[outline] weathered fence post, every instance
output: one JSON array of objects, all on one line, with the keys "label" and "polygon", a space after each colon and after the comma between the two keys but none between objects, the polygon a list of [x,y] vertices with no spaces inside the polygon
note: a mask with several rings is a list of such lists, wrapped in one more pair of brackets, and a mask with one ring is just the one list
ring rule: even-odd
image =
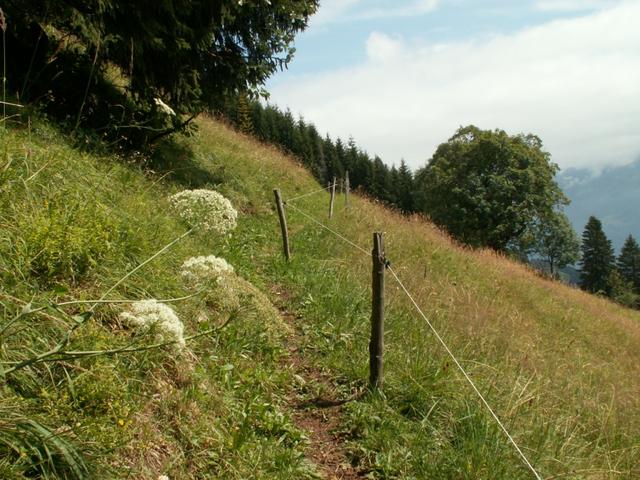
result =
[{"label": "weathered fence post", "polygon": [[349,174],[348,169],[345,174],[344,186],[345,200],[345,207],[348,207],[349,203],[349,193],[350,187],[349,178]]},{"label": "weathered fence post", "polygon": [[371,328],[371,334],[369,346],[370,360],[370,376],[369,381],[371,389],[378,390],[382,388],[383,380],[383,360],[384,338],[384,279],[386,264],[386,260],[384,254],[384,247],[383,234],[376,231],[373,235],[372,268],[372,305]]},{"label": "weathered fence post", "polygon": [[333,215],[334,206],[334,202],[336,187],[336,178],[334,175],[333,179],[333,183],[329,185],[330,189],[330,199],[329,218],[331,219]]},{"label": "weathered fence post", "polygon": [[285,255],[287,261],[290,261],[290,251],[288,231],[287,227],[286,218],[284,207],[279,189],[274,189],[275,198],[280,224],[283,242],[284,255]]}]

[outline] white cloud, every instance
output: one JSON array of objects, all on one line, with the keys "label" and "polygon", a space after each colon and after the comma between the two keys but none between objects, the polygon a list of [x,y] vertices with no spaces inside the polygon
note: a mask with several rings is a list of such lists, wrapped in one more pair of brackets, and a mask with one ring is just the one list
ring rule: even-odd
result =
[{"label": "white cloud", "polygon": [[318,10],[311,18],[311,24],[315,26],[323,25],[331,23],[343,17],[355,6],[362,2],[362,0],[321,0]]},{"label": "white cloud", "polygon": [[399,4],[391,8],[369,8],[356,15],[355,18],[365,20],[377,18],[404,17],[417,16],[426,14],[436,9],[439,3],[439,0],[416,0],[405,5]]},{"label": "white cloud", "polygon": [[378,6],[376,2],[361,0],[321,0],[319,10],[311,19],[311,24],[315,27],[338,22],[348,22],[368,20],[383,18],[404,17],[417,16],[426,14],[434,10],[439,5],[439,0],[423,0],[401,1],[395,2],[394,7]]},{"label": "white cloud", "polygon": [[618,3],[616,0],[535,0],[534,7],[539,10],[548,11],[565,12],[594,10],[606,8]]},{"label": "white cloud", "polygon": [[376,32],[372,32],[367,40],[366,49],[368,58],[374,61],[380,61],[382,62],[389,61],[399,56],[403,50],[402,40],[399,38],[392,38],[382,33]]},{"label": "white cloud", "polygon": [[401,38],[373,32],[367,41],[368,61],[354,67],[307,77],[290,78],[277,83],[272,90],[272,101],[302,113],[322,131],[345,138],[352,134],[360,146],[391,164],[404,158],[413,168],[423,165],[438,144],[450,137],[459,126],[472,123],[482,128],[503,128],[510,133],[529,132],[539,135],[557,163],[564,167],[586,167],[598,169],[605,165],[624,164],[635,160],[640,152],[640,47],[640,32],[636,21],[640,16],[640,3],[634,2],[579,18],[557,21],[511,34],[483,40],[434,45],[404,42]]}]

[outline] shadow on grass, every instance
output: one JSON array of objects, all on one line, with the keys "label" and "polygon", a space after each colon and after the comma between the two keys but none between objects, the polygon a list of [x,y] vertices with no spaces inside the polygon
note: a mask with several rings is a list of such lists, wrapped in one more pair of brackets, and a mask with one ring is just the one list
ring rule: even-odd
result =
[{"label": "shadow on grass", "polygon": [[314,408],[321,408],[319,409],[331,408],[341,406],[354,399],[340,399],[340,400],[321,398],[315,398],[310,400],[299,403],[297,406],[298,409],[303,410]]},{"label": "shadow on grass", "polygon": [[312,409],[316,408],[321,409],[326,409],[343,406],[344,405],[353,402],[358,402],[368,397],[372,393],[367,390],[364,390],[353,393],[345,398],[338,398],[324,397],[320,396],[301,402],[296,405],[296,409],[303,410]]},{"label": "shadow on grass", "polygon": [[196,156],[192,149],[187,145],[177,139],[170,138],[161,142],[154,150],[148,161],[147,166],[158,174],[169,180],[185,187],[191,189],[220,184],[225,180],[224,175],[204,168],[198,162]]}]

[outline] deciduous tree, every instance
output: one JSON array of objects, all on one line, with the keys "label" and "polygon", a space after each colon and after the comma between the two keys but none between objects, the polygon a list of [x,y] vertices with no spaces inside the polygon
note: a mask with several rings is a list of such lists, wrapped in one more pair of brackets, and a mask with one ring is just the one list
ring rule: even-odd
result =
[{"label": "deciduous tree", "polygon": [[440,145],[426,166],[417,175],[419,194],[419,206],[437,224],[443,227],[459,240],[469,245],[489,247],[498,250],[505,250],[522,235],[537,219],[549,217],[555,206],[569,203],[554,179],[558,167],[550,161],[550,155],[542,149],[542,142],[538,137],[530,134],[511,136],[501,130],[482,130],[474,126],[467,126],[459,129],[448,141]]},{"label": "deciduous tree", "polygon": [[580,243],[577,235],[566,215],[564,212],[556,210],[551,215],[544,218],[538,219],[531,230],[531,241],[530,250],[545,260],[549,268],[549,274],[555,275],[557,270],[575,262],[580,258]]}]

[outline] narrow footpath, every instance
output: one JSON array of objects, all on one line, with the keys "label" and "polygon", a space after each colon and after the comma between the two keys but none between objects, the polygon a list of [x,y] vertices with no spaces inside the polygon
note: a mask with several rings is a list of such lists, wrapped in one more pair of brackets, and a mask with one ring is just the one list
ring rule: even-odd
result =
[{"label": "narrow footpath", "polygon": [[354,400],[354,396],[346,396],[340,393],[329,376],[313,365],[303,354],[304,341],[300,331],[299,318],[283,306],[283,296],[287,295],[279,288],[274,288],[274,298],[281,300],[275,304],[280,310],[282,317],[292,328],[293,333],[287,340],[288,357],[284,361],[302,381],[304,387],[291,392],[289,398],[294,421],[297,427],[306,433],[309,443],[305,453],[309,461],[315,464],[322,477],[328,480],[348,480],[365,478],[364,473],[358,471],[350,462],[344,439],[340,431],[343,404]]}]

